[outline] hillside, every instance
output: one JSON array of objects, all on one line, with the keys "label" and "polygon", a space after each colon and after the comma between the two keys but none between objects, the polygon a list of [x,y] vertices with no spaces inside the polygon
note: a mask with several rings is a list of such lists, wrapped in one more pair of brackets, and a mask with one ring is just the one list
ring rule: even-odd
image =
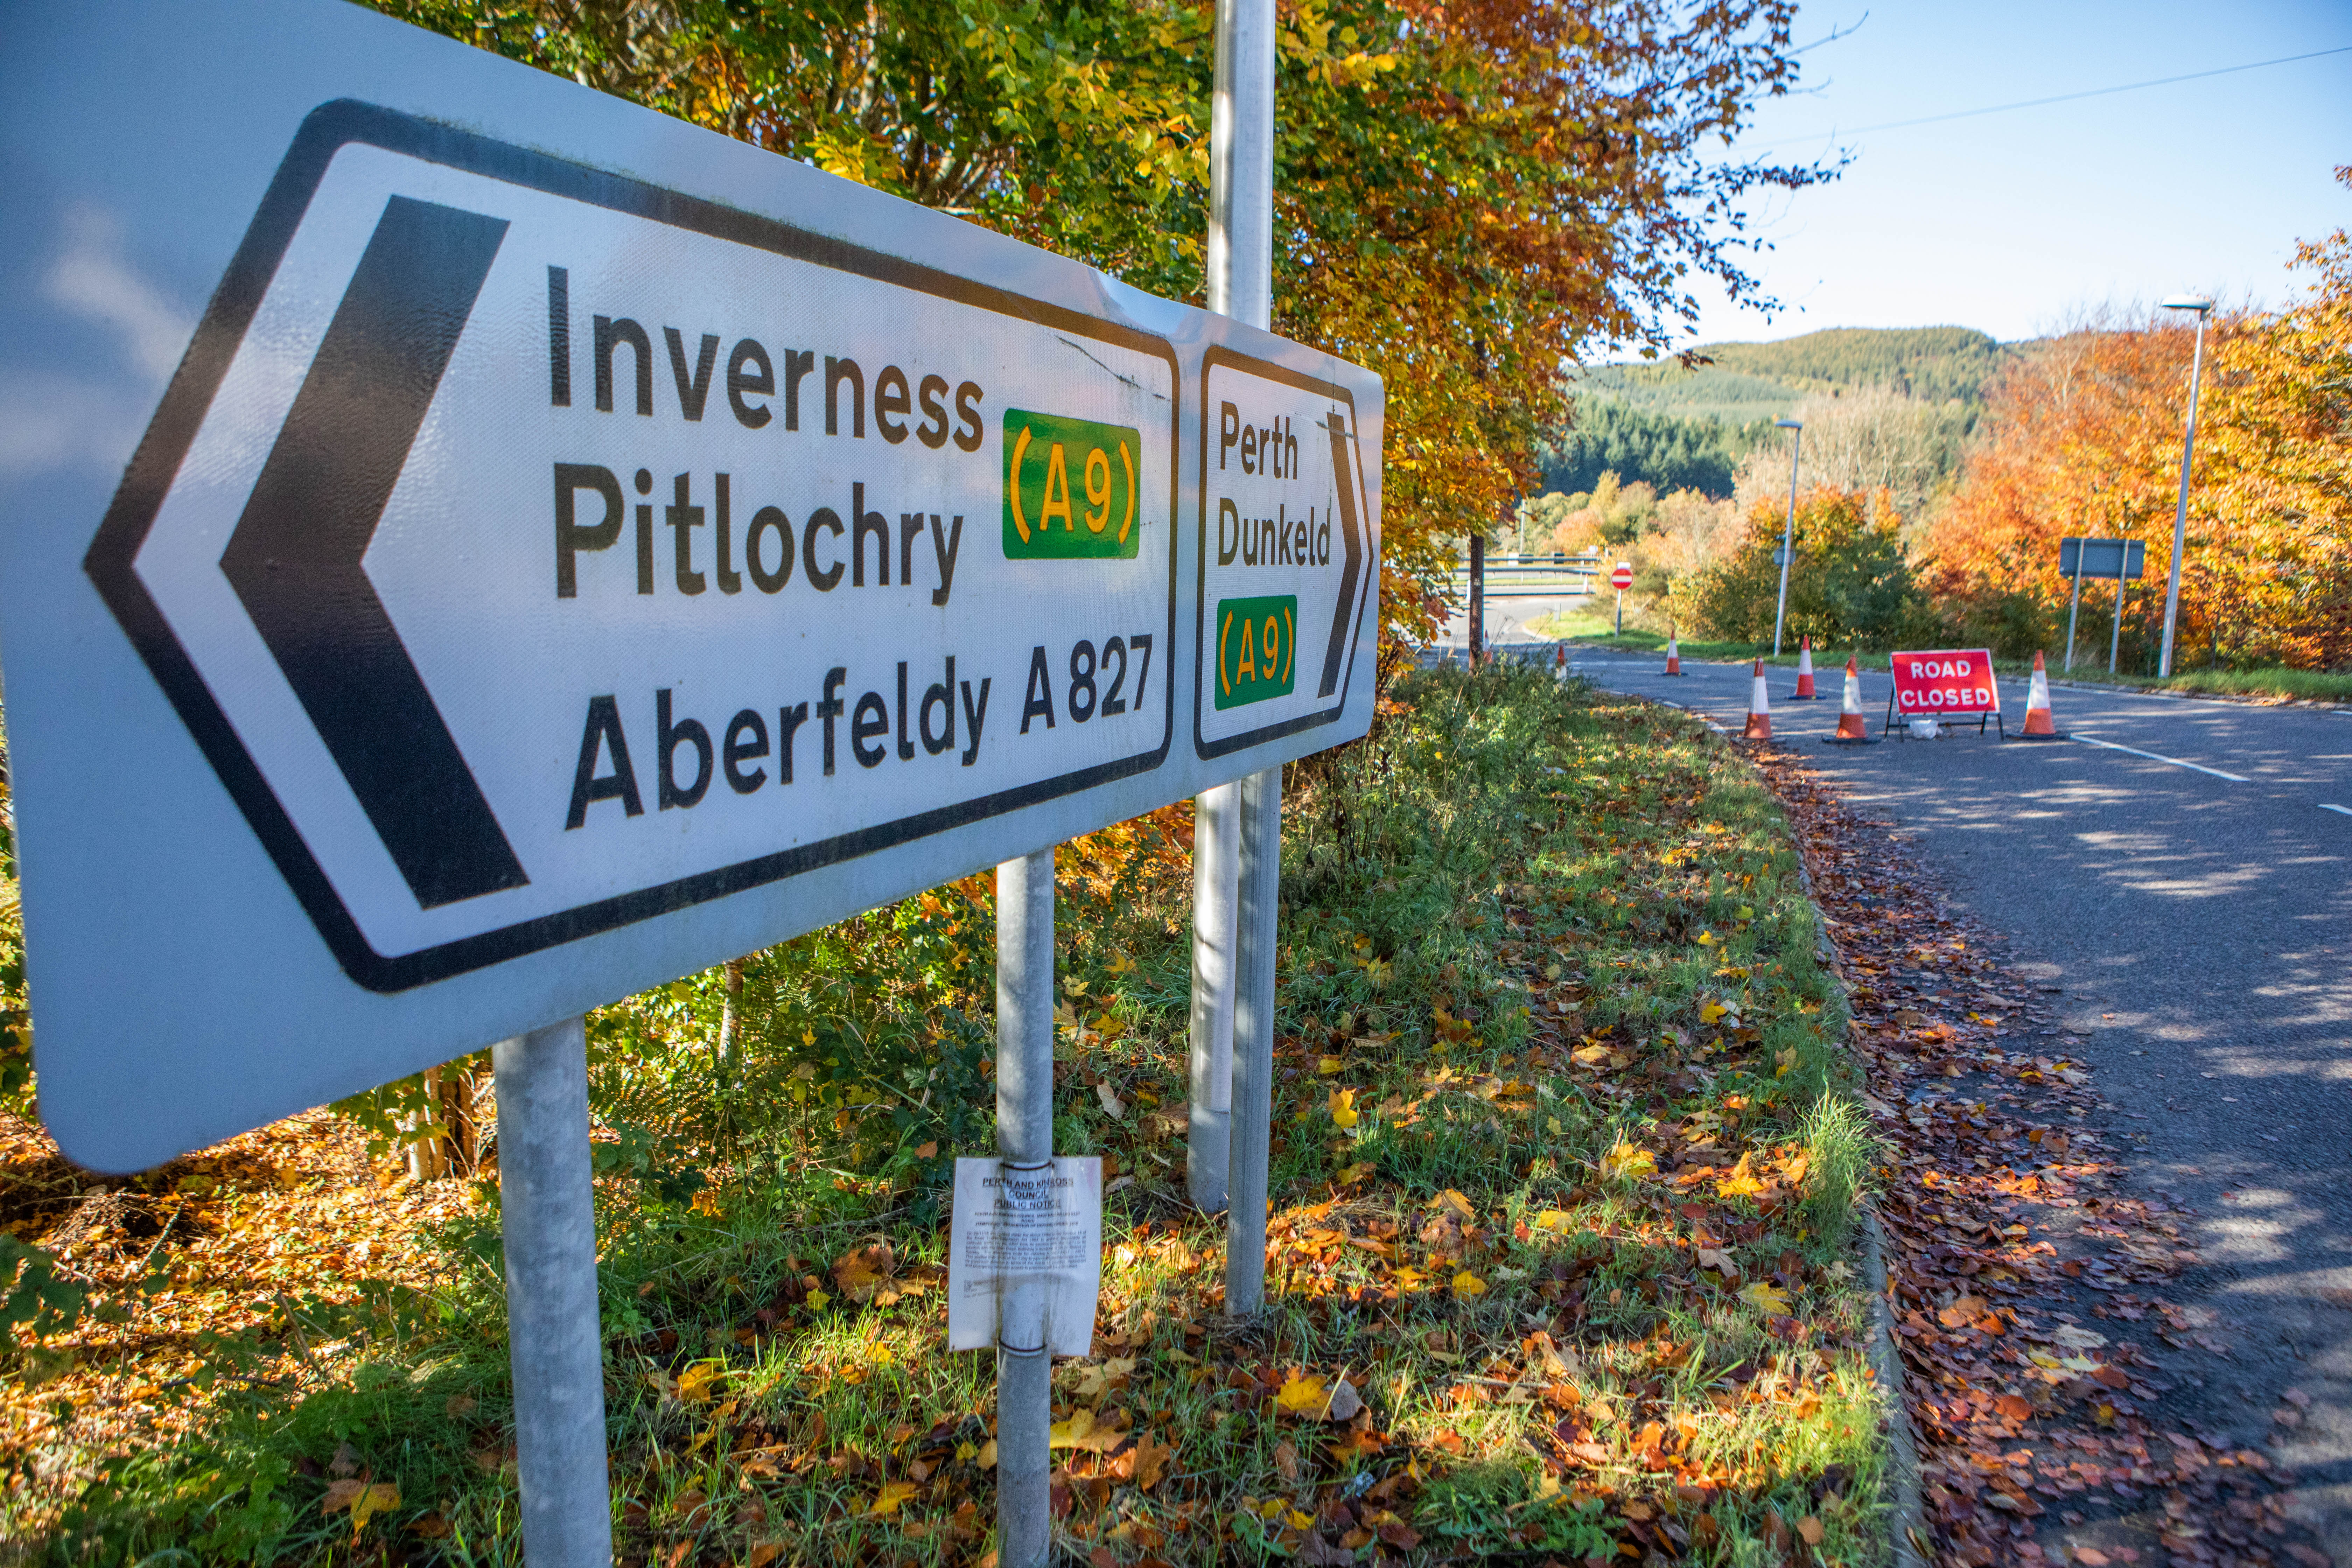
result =
[{"label": "hillside", "polygon": [[2013,350],[1973,328],[1941,326],[1913,329],[1829,329],[1772,342],[1727,342],[1701,345],[1693,352],[1709,362],[1689,369],[1677,363],[1598,366],[1571,377],[1579,404],[1575,430],[1543,458],[1546,485],[1565,494],[1590,489],[1603,470],[1665,490],[1689,486],[1718,498],[1728,494],[1739,460],[1771,431],[1771,421],[1792,414],[1807,399],[1872,387],[1933,405],[1963,431],[1973,425],[1985,388]]}]

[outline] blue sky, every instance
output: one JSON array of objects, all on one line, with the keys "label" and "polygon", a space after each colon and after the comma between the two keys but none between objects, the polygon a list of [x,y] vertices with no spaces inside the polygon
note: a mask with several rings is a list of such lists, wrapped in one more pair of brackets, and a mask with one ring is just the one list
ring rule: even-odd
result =
[{"label": "blue sky", "polygon": [[2038,334],[2085,306],[2151,300],[2181,290],[2212,291],[2230,300],[2281,302],[2294,286],[2284,267],[2297,241],[2352,225],[2352,194],[2333,182],[2333,167],[2352,162],[2352,53],[2072,102],[1896,130],[1853,129],[2352,45],[2352,5],[2343,0],[2239,0],[2229,5],[2146,0],[2128,5],[2073,0],[1843,0],[1804,8],[1795,33],[1799,46],[1853,29],[1807,52],[1801,91],[1766,106],[1737,145],[1783,158],[1854,154],[1842,180],[1766,202],[1757,231],[1775,246],[1749,266],[1787,308],[1771,318],[1727,304],[1719,289],[1701,288],[1698,341],[1771,339],[1835,326],[1973,325],[2006,341]]}]

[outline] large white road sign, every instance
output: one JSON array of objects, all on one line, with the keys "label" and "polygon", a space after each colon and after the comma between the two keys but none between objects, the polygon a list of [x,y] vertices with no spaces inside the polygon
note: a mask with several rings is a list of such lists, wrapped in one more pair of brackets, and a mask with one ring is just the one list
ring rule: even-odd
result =
[{"label": "large white road sign", "polygon": [[1176,359],[1166,341],[769,221],[363,105],[333,103],[309,117],[90,554],[90,574],[350,973],[366,986],[396,989],[749,888],[1154,765],[1168,747]]},{"label": "large white road sign", "polygon": [[[0,156],[16,204],[0,269],[0,624],[44,1111],[70,1152],[100,1167],[132,1167],[1363,732],[1370,721],[1378,570],[1381,385],[1364,372],[957,222],[353,8],[282,0],[238,6],[111,5],[11,14],[0,26]],[[110,61],[102,91],[76,62]]]}]

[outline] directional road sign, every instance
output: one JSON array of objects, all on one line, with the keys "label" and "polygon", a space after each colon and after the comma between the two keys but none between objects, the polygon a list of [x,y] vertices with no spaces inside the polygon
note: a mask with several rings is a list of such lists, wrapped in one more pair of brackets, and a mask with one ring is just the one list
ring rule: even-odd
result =
[{"label": "directional road sign", "polygon": [[[13,174],[0,336],[10,369],[0,425],[0,614],[44,1110],[70,1153],[101,1168],[130,1169],[1363,732],[1370,719],[1379,557],[1381,384],[1370,374],[955,221],[354,8],[276,0],[247,6],[100,5],[10,16],[0,53],[0,156]],[[105,92],[86,90],[89,58],[112,61]]]},{"label": "directional road sign", "polygon": [[2143,575],[2145,547],[2144,541],[2068,536],[2061,540],[2059,569],[2064,578],[2138,579]]},{"label": "directional road sign", "polygon": [[1223,756],[1264,741],[1331,726],[1343,717],[1352,665],[1377,595],[1363,443],[1354,395],[1346,385],[1221,347],[1207,352],[1201,378],[1199,518],[1195,566],[1199,587],[1193,742],[1203,759]]}]

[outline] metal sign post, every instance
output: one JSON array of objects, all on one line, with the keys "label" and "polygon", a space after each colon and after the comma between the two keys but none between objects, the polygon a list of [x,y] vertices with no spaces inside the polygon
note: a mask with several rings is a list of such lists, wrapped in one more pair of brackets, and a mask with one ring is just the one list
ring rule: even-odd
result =
[{"label": "metal sign post", "polygon": [[525,1558],[534,1566],[611,1563],[613,1556],[605,1448],[604,1405],[583,1018],[575,1016],[492,1047],[498,1096],[499,1187]]},{"label": "metal sign post", "polygon": [[[1234,911],[1230,923],[1212,915],[1209,930],[1230,943],[1232,997],[1213,1024],[1231,1030],[1224,1050],[1227,1173],[1227,1311],[1254,1312],[1262,1298],[1270,1108],[1264,1084],[1271,1068],[1271,951],[1259,952],[1273,928],[1279,889],[1279,766],[1249,775],[1217,805],[1233,816],[1218,825],[1219,873],[1225,844],[1235,849]],[[1317,440],[1314,409],[1329,402],[1313,395],[1295,413],[1283,407],[1297,391],[1253,374],[1259,367],[1232,360],[1220,388],[1205,358],[1202,400],[1204,444],[1212,399],[1218,413],[1216,488],[1222,491],[1255,471],[1257,505],[1244,508],[1240,498],[1220,497],[1218,564],[1245,598],[1221,602],[1202,646],[1216,647],[1213,712],[1245,714],[1256,690],[1279,698],[1297,689],[1299,644],[1284,602],[1234,568],[1246,549],[1224,550],[1223,527],[1230,508],[1237,540],[1266,536],[1256,524],[1270,499],[1287,538],[1286,511],[1262,481],[1297,470],[1296,413],[1306,414],[1310,455]],[[1261,329],[1270,324],[1275,25],[1273,0],[1218,0],[1208,268],[1209,307]],[[1328,464],[1344,489],[1349,451],[1336,413],[1328,420]],[[1204,529],[1210,470],[1205,443],[1202,454]],[[1363,592],[1351,581],[1338,589],[1342,603]],[[1232,632],[1238,618],[1244,646],[1235,649]],[[1269,840],[1262,820],[1270,809],[1276,826]],[[1328,691],[1333,677],[1327,666],[1317,685]],[[1242,680],[1244,653],[1254,664],[1246,684]]]},{"label": "metal sign post", "polygon": [[[1216,50],[1212,112],[1211,187],[1205,254],[1208,310],[1263,329],[1271,316],[1273,20],[1268,0],[1221,0],[1215,14]],[[1188,1189],[1192,1201],[1202,1212],[1218,1213],[1227,1207],[1234,1066],[1237,902],[1242,898],[1241,785],[1234,782],[1195,797],[1195,888],[1191,1044],[1191,1103],[1187,1156]]]},{"label": "metal sign post", "polygon": [[[997,868],[997,1143],[1001,1168],[1009,1173],[1044,1171],[1053,1163],[1052,1144],[1055,941],[1055,852],[1048,847]],[[1035,1278],[1015,1281],[1001,1297],[997,1353],[998,1552],[1004,1568],[1036,1568],[1047,1560],[1050,1531],[1050,1377],[1045,1284]]]},{"label": "metal sign post", "polygon": [[[2078,545],[2074,567],[2072,572],[2067,639],[2063,670],[2070,672],[2074,650],[2076,626],[2083,574]],[[2061,542],[2063,554],[2064,542]]]},{"label": "metal sign post", "polygon": [[2137,540],[2090,538],[2069,536],[2060,541],[2059,571],[2072,581],[2066,668],[2071,669],[2076,610],[2083,578],[2112,578],[2117,582],[2114,625],[2111,634],[2110,673],[2115,671],[2119,646],[2120,624],[2126,581],[2143,576],[2145,544]]},{"label": "metal sign post", "polygon": [[[497,1042],[526,1550],[536,1566],[608,1561],[582,1013],[989,866],[1009,864],[1005,1083],[1050,1080],[1051,844],[1188,797],[1208,797],[1203,939],[1242,999],[1238,1203],[1261,1232],[1280,764],[1367,732],[1375,674],[1382,387],[1375,375],[1267,333],[1273,35],[1265,0],[1228,8],[1220,315],[1140,295],[1080,265],[359,8],[312,0],[98,1],[8,15],[0,53],[0,160],[19,174],[0,304],[12,374],[107,416],[16,427],[0,485],[0,624],[43,1114],[69,1156],[127,1172]],[[1036,1560],[1046,1442],[1018,1289],[1003,1321],[1006,1564]],[[1037,1107],[1021,1098],[999,1132],[1015,1163],[1050,1152]],[[142,302],[134,318],[46,280],[70,272],[117,279]],[[90,59],[113,61],[107,95],[88,91]]]}]

